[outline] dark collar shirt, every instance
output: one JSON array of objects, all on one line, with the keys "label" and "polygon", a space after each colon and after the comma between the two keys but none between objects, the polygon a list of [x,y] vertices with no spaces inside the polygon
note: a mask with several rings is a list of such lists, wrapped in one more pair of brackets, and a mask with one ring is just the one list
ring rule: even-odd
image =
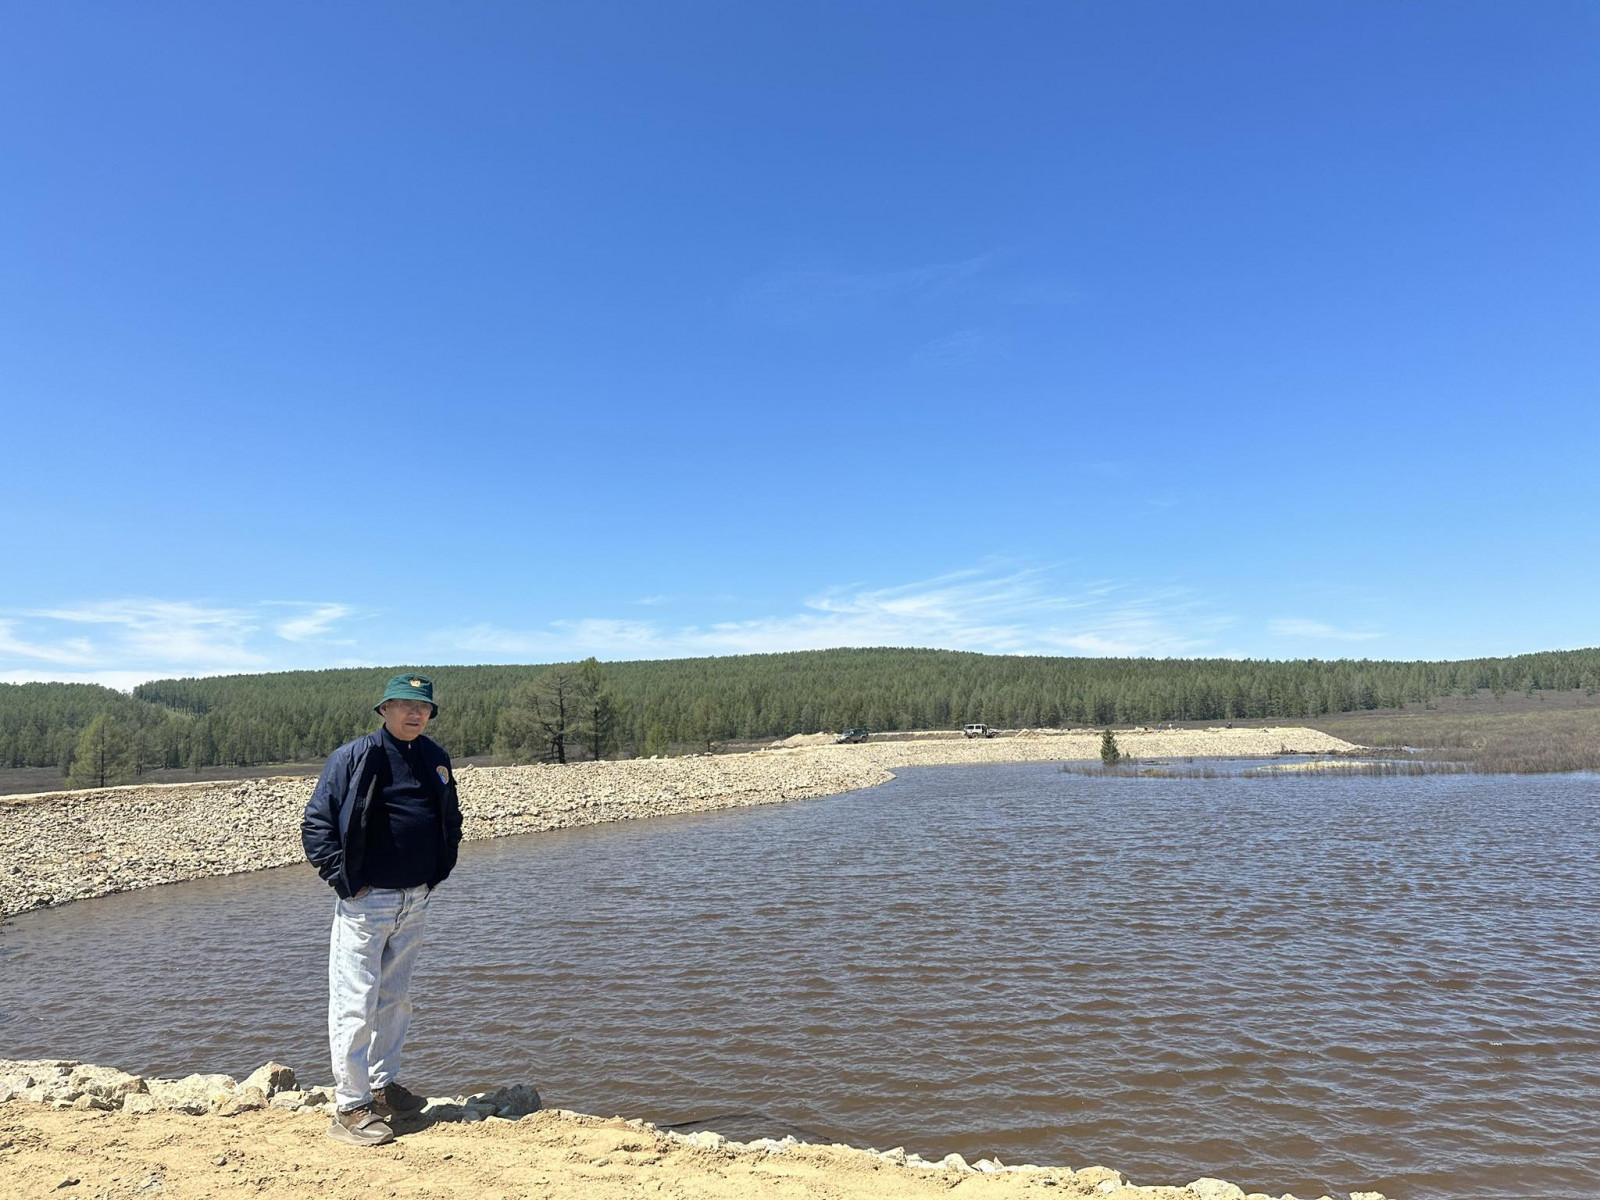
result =
[{"label": "dark collar shirt", "polygon": [[368,818],[363,873],[368,885],[378,888],[408,888],[425,884],[435,877],[441,850],[440,794],[443,784],[425,762],[418,741],[404,742],[393,737],[385,727],[380,734],[388,772]]}]

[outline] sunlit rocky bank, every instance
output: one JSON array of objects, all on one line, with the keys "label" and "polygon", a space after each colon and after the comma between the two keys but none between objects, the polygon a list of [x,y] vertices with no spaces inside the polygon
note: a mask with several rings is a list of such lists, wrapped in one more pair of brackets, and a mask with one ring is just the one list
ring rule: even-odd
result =
[{"label": "sunlit rocky bank", "polygon": [[[112,1198],[160,1196],[181,1200],[256,1194],[272,1188],[331,1197],[415,1195],[595,1200],[657,1194],[713,1200],[776,1200],[801,1195],[846,1200],[892,1200],[941,1196],[953,1190],[996,1198],[1040,1194],[1108,1200],[1287,1200],[1210,1177],[1177,1184],[1138,1185],[1113,1168],[1008,1164],[989,1157],[968,1163],[959,1153],[937,1158],[898,1146],[886,1150],[763,1138],[740,1143],[708,1129],[684,1134],[635,1119],[593,1117],[560,1109],[542,1111],[537,1090],[521,1084],[469,1095],[433,1097],[393,1145],[356,1149],[326,1138],[332,1085],[306,1087],[285,1064],[268,1063],[242,1081],[214,1073],[168,1081],[75,1062],[0,1060],[0,1163],[9,1180],[7,1194],[27,1200],[60,1194]],[[1355,1191],[1350,1200],[1386,1200],[1380,1192]]]},{"label": "sunlit rocky bank", "polygon": [[[0,915],[154,885],[303,862],[298,825],[313,780],[296,777],[229,782],[130,787],[0,798]],[[828,796],[881,784],[899,767],[1097,759],[1099,733],[1026,732],[992,739],[928,738],[848,745],[810,744],[735,754],[519,767],[462,769],[458,777],[468,840],[610,822]],[[1117,735],[1124,752],[1142,759],[1346,752],[1357,748],[1313,729],[1289,728],[1124,732]]]}]

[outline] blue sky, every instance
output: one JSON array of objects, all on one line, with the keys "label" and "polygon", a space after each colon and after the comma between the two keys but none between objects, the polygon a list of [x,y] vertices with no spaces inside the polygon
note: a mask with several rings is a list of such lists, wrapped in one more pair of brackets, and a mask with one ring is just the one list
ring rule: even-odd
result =
[{"label": "blue sky", "polygon": [[93,679],[124,687],[153,676],[342,665],[615,659],[889,643],[1017,653],[1455,658],[1600,644],[1600,388],[1600,9],[1589,3],[586,3],[11,4],[0,15],[0,375],[10,567],[0,575],[0,680]]}]

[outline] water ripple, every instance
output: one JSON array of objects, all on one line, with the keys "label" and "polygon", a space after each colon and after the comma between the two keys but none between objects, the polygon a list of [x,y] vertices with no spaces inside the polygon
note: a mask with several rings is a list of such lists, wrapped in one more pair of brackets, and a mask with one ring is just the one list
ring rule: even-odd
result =
[{"label": "water ripple", "polygon": [[[1591,1197],[1600,1192],[1600,1021],[1595,1012],[1600,905],[1591,878],[1600,842],[1593,777],[1210,780],[1095,779],[1030,766],[912,770],[883,788],[832,799],[470,844],[430,917],[407,1079],[451,1090],[533,1079],[551,1104],[746,1135],[796,1136],[1026,1161],[1112,1164],[1146,1183],[1221,1174],[1251,1189],[1308,1194],[1365,1186],[1408,1197]],[[78,1057],[150,1072],[245,1071],[276,1056],[321,1079],[328,894],[307,869],[288,869],[110,897],[25,916],[0,928],[0,1055]]]}]

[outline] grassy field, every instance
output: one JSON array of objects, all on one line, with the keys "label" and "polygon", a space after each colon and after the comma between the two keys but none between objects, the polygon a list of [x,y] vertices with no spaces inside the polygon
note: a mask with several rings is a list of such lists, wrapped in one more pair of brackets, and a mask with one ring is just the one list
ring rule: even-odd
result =
[{"label": "grassy field", "polygon": [[1468,764],[1472,769],[1492,773],[1528,773],[1600,770],[1600,697],[1577,692],[1512,694],[1496,698],[1484,692],[1475,698],[1454,697],[1425,706],[1324,715],[1296,722],[1355,743],[1376,748],[1417,747],[1436,759]]}]

